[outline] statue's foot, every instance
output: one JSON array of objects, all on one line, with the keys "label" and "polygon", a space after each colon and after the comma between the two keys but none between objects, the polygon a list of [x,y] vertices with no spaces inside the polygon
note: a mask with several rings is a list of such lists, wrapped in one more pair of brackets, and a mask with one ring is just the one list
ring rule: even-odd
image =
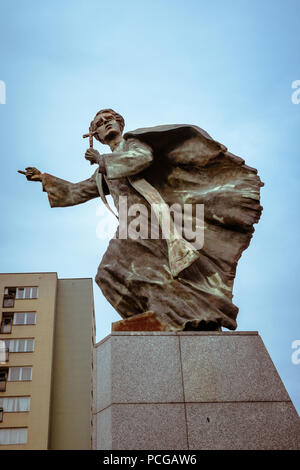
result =
[{"label": "statue's foot", "polygon": [[155,313],[152,311],[148,311],[144,313],[136,315],[120,321],[112,323],[112,332],[117,331],[170,331],[170,327],[166,324],[162,322],[161,318]]},{"label": "statue's foot", "polygon": [[184,327],[183,331],[222,331],[222,329],[220,325],[216,322],[210,321],[207,322],[203,320],[196,325],[198,326],[193,326],[191,322],[187,322]]},{"label": "statue's foot", "polygon": [[201,320],[195,327],[192,323],[194,322],[187,322],[183,330],[181,330],[179,326],[178,328],[173,327],[169,324],[164,323],[159,315],[152,311],[148,311],[143,313],[132,316],[120,321],[112,323],[112,332],[119,331],[222,331],[221,326],[216,322],[210,321],[208,322]]}]

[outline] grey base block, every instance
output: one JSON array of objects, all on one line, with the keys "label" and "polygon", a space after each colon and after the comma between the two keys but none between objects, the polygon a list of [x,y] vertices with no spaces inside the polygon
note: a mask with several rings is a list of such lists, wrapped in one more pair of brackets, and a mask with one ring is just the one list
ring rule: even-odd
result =
[{"label": "grey base block", "polygon": [[97,449],[106,450],[125,450],[132,449],[137,450],[188,449],[186,429],[183,425],[185,422],[185,410],[183,404],[115,404],[97,414]]},{"label": "grey base block", "polygon": [[94,400],[94,426],[93,449],[121,450],[234,449],[300,449],[299,417],[260,337],[256,332],[184,332],[180,333],[158,332],[114,332],[95,346]]},{"label": "grey base block", "polygon": [[225,403],[187,404],[186,409],[189,434],[189,449],[222,450],[286,450],[299,449],[300,422],[292,404],[287,402],[258,402],[236,403]]}]

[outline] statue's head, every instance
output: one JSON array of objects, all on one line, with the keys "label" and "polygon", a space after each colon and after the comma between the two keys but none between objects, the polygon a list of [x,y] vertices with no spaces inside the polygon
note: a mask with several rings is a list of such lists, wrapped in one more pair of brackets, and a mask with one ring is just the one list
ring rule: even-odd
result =
[{"label": "statue's head", "polygon": [[94,137],[103,144],[107,144],[111,141],[117,137],[122,135],[125,124],[124,118],[113,110],[111,109],[103,109],[98,112],[95,117],[91,123],[91,128],[92,132],[95,132]]}]

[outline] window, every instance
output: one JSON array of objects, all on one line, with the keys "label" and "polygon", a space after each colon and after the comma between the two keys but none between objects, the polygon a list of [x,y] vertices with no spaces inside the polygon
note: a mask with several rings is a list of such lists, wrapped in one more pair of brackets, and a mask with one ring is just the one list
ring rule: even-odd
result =
[{"label": "window", "polygon": [[9,356],[9,351],[8,347],[6,343],[6,341],[0,340],[0,364],[2,364],[8,362]]},{"label": "window", "polygon": [[3,313],[0,329],[0,333],[11,333],[13,320],[13,313]]},{"label": "window", "polygon": [[38,294],[38,288],[36,287],[17,287],[16,290],[16,299],[36,299]]},{"label": "window", "polygon": [[0,445],[19,444],[23,444],[27,443],[28,429],[26,428],[10,428],[6,429],[1,427],[0,432]]},{"label": "window", "polygon": [[0,423],[3,422],[3,409],[4,408],[0,407]]},{"label": "window", "polygon": [[[4,342],[10,353],[11,352],[33,352],[34,350],[34,339],[32,338],[27,338],[25,339],[4,340]],[[1,340],[0,342],[0,349],[1,347]]]},{"label": "window", "polygon": [[36,287],[6,287],[4,291],[3,306],[5,308],[10,307],[14,307],[15,298],[16,299],[36,299],[38,296],[38,287],[34,286]]},{"label": "window", "polygon": [[0,333],[8,334],[12,332],[12,325],[35,325],[36,323],[36,312],[4,312],[2,316],[2,320],[0,326]]},{"label": "window", "polygon": [[28,366],[29,367],[11,367],[9,368],[8,377],[8,381],[28,381],[32,380],[32,367]]},{"label": "window", "polygon": [[19,313],[14,313],[13,324],[16,325],[32,325],[36,324],[36,312],[17,312]]},{"label": "window", "polygon": [[7,287],[4,291],[3,306],[4,307],[14,307],[14,303],[16,294],[16,289],[15,287],[9,288],[11,287]]},{"label": "window", "polygon": [[26,412],[30,410],[30,397],[2,397],[4,398],[0,398],[0,407],[4,409],[2,410],[5,412]]}]

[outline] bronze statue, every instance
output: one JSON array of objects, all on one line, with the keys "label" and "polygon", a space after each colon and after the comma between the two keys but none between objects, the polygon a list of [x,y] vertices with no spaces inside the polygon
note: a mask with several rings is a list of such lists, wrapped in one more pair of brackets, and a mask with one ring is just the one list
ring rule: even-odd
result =
[{"label": "bronze statue", "polygon": [[[123,134],[124,118],[109,108],[98,112],[91,123],[89,131],[90,145],[84,156],[92,164],[98,164],[97,169],[89,179],[74,184],[30,167],[23,173],[29,181],[41,181],[48,196],[51,207],[73,206],[100,196],[107,206],[106,195],[110,194],[120,213],[120,200],[126,200],[127,208],[143,206],[149,209],[139,218],[140,232],[149,236],[130,237],[120,225],[101,262],[95,280],[105,296],[121,316],[126,330],[126,321],[138,319],[142,329],[154,329],[176,331],[193,329],[202,330],[221,330],[221,326],[234,330],[237,326],[236,320],[238,309],[232,302],[232,290],[238,261],[242,253],[248,246],[254,231],[253,224],[258,222],[262,211],[260,204],[260,189],[263,185],[255,169],[245,165],[244,160],[227,151],[226,147],[211,138],[204,130],[192,125],[166,125],[140,129]],[[204,205],[204,243],[200,248],[191,242],[183,230],[180,234],[169,209],[174,204],[180,208],[191,204],[190,219],[196,226],[200,224],[193,210],[197,205]],[[102,155],[92,147],[93,136],[102,143],[110,146],[111,153]],[[127,210],[127,228],[136,223],[136,214]],[[154,209],[159,226],[153,237],[153,220],[150,216]],[[163,225],[168,218],[171,227],[169,238],[164,236]]]}]

